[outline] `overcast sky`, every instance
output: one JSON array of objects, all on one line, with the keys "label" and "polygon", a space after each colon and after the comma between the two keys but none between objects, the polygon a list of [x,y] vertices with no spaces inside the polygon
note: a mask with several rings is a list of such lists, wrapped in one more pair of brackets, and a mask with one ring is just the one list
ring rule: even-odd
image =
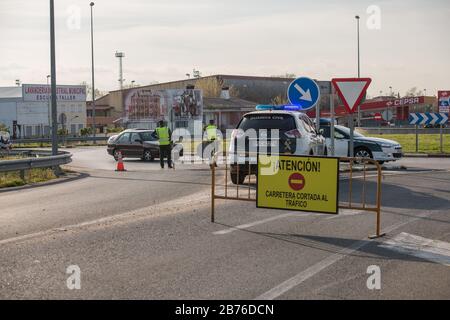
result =
[{"label": "overcast sky", "polygon": [[[437,89],[450,89],[450,0],[394,0],[376,1],[354,0],[134,0],[96,0],[94,8],[94,34],[96,87],[104,91],[118,89],[118,62],[114,55],[116,50],[123,51],[126,56],[123,60],[125,85],[133,80],[142,85],[156,81],[161,82],[183,79],[196,67],[203,75],[224,74],[267,76],[289,73],[323,80],[357,75],[356,26],[355,14],[361,15],[361,74],[374,79],[368,93],[377,96],[381,90],[387,94],[389,86],[403,94],[414,85],[421,90],[426,88],[428,94],[436,94]],[[24,83],[45,83],[50,70],[49,43],[49,0],[0,0],[0,41],[1,45],[0,86],[12,86],[17,78]],[[55,0],[56,20],[57,82],[61,84],[78,84],[84,81],[90,83],[90,1],[72,0]],[[367,13],[367,9],[374,5],[381,9],[380,30],[367,28],[367,21],[376,23],[376,16]]]}]

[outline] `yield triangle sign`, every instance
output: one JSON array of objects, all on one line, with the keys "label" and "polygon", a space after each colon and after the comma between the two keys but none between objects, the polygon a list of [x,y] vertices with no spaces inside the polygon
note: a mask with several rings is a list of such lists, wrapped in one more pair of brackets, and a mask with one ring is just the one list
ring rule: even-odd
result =
[{"label": "yield triangle sign", "polygon": [[355,108],[360,104],[371,82],[371,78],[337,78],[332,80],[333,85],[349,113],[353,113]]}]

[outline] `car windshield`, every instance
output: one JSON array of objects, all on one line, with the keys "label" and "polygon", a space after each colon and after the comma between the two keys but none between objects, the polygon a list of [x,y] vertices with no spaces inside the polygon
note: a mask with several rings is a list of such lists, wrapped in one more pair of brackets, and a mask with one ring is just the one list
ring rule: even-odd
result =
[{"label": "car windshield", "polygon": [[151,131],[140,132],[143,141],[151,141],[155,140],[153,136],[152,135],[153,132]]},{"label": "car windshield", "polygon": [[253,129],[257,130],[261,129],[265,129],[269,130],[274,129],[278,129],[281,131],[288,131],[296,128],[295,120],[293,116],[286,114],[252,114],[244,117],[239,125],[239,129],[241,129],[245,131],[249,129]]},{"label": "car windshield", "polygon": [[[334,127],[336,128],[345,134],[345,135],[350,136],[350,129],[346,127],[337,125],[337,126]],[[354,137],[363,137],[365,136],[356,131],[354,131]]]}]

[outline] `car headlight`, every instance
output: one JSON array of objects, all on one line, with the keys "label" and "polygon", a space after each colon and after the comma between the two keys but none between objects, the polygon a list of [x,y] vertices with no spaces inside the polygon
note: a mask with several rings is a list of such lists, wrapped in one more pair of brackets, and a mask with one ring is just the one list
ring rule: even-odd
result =
[{"label": "car headlight", "polygon": [[381,144],[381,147],[384,148],[392,148],[395,146],[391,144]]}]

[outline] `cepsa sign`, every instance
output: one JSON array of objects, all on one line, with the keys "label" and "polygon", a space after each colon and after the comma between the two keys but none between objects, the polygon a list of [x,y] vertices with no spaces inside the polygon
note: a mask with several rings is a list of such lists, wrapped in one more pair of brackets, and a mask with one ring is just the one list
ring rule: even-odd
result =
[{"label": "cepsa sign", "polygon": [[276,155],[272,156],[266,155],[258,155],[257,202],[257,208],[267,208],[314,212],[333,214],[338,214],[339,159],[335,158],[292,156]]}]

